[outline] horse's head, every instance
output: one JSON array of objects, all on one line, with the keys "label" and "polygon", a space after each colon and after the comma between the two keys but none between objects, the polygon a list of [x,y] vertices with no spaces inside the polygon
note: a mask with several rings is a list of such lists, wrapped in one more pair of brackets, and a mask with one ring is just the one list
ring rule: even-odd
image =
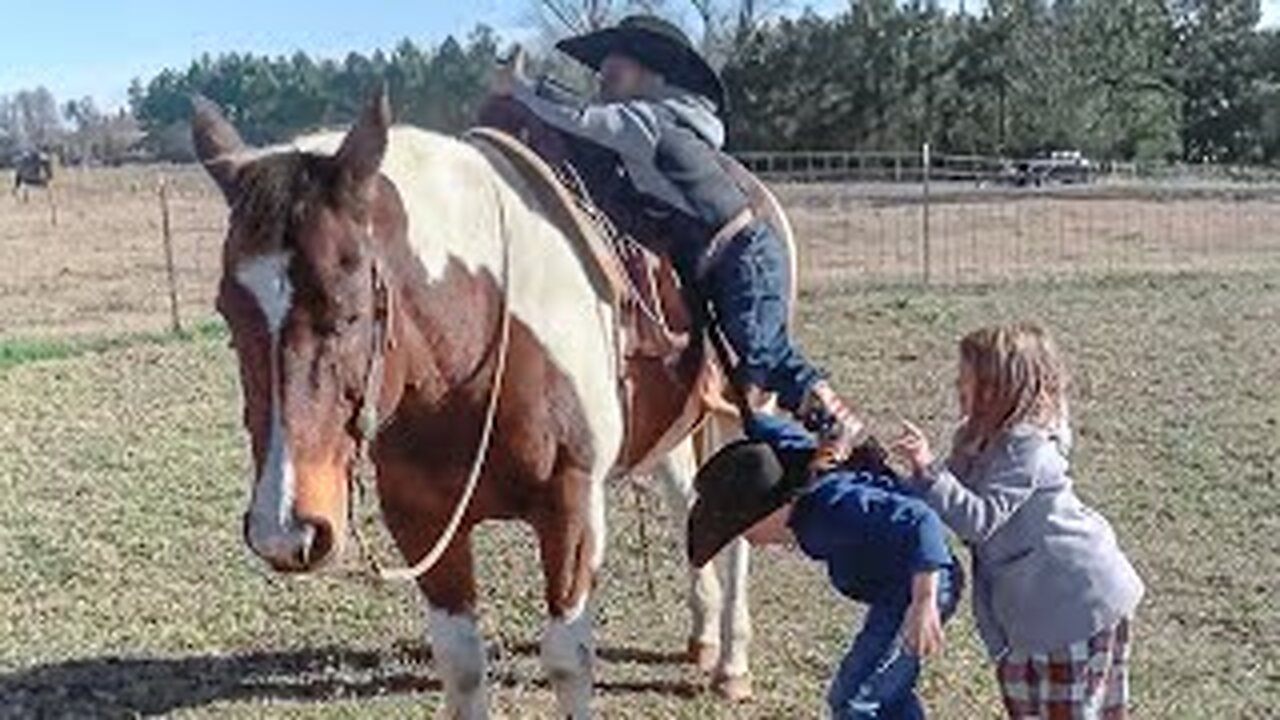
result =
[{"label": "horse's head", "polygon": [[258,151],[247,148],[234,128],[209,100],[196,99],[193,132],[198,156],[225,196],[231,211],[217,304],[230,329],[239,362],[247,429],[250,433],[256,476],[244,527],[248,546],[276,570],[308,572],[336,554],[346,531],[349,471],[359,436],[358,418],[365,402],[378,403],[372,370],[385,342],[387,292],[380,274],[377,235],[394,231],[388,208],[398,202],[379,171],[388,140],[390,113],[384,93],[378,93],[355,127],[345,137],[335,155],[313,154],[294,150]]}]

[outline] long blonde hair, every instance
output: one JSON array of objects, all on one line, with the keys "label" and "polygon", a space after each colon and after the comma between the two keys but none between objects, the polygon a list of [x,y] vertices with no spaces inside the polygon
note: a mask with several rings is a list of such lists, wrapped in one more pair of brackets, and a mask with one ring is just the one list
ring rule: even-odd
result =
[{"label": "long blonde hair", "polygon": [[971,412],[956,434],[955,451],[972,456],[983,451],[993,439],[1016,425],[1027,423],[1049,430],[1065,419],[1067,375],[1054,341],[1041,326],[1031,322],[982,328],[967,335],[960,343],[960,364],[970,372],[974,382]]}]

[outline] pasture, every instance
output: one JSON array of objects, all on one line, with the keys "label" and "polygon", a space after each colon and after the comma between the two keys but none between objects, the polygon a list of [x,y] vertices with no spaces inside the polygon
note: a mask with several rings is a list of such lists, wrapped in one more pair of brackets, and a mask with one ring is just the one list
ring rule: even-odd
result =
[{"label": "pasture", "polygon": [[[370,584],[355,553],[319,577],[272,576],[247,552],[240,535],[250,476],[233,357],[219,328],[208,321],[217,269],[221,201],[189,170],[172,172],[181,310],[193,334],[180,340],[163,336],[166,300],[153,171],[100,171],[69,180],[54,229],[38,192],[28,206],[0,199],[0,246],[6,259],[0,311],[0,717],[421,717],[440,702],[424,641],[416,589]],[[1190,274],[1143,266],[1144,274],[1110,277],[1107,262],[1064,282],[990,284],[1010,251],[977,231],[943,235],[943,247],[990,246],[989,262],[975,262],[974,284],[944,289],[846,283],[818,272],[861,261],[822,227],[865,222],[865,216],[829,216],[800,189],[785,194],[809,249],[798,335],[872,418],[878,435],[892,434],[898,416],[917,418],[940,441],[956,417],[950,388],[955,338],[973,326],[1004,319],[1035,318],[1054,328],[1074,370],[1075,472],[1083,497],[1110,518],[1149,588],[1136,622],[1134,701],[1135,718],[1265,718],[1280,705],[1280,375],[1280,279],[1271,263],[1280,231],[1274,203],[1260,198],[1237,236],[1200,206],[1129,197],[1123,201],[1192,215],[1227,239],[1220,247],[1188,242],[1185,254],[1208,258]],[[858,620],[859,610],[831,593],[818,569],[782,552],[756,553],[753,575],[755,701],[743,706],[724,706],[705,689],[705,679],[678,661],[685,631],[681,542],[663,518],[658,497],[618,485],[610,496],[610,550],[595,607],[600,659],[596,707],[603,718],[817,717],[826,681]],[[480,536],[480,581],[497,715],[547,718],[553,699],[541,681],[536,648],[542,620],[541,586],[529,533],[516,526],[490,526]],[[995,684],[970,627],[967,601],[948,630],[948,647],[928,671],[922,688],[934,718],[998,718]],[[1089,217],[1115,217],[1080,233],[1094,242],[1142,213],[1095,211]],[[649,573],[641,529],[653,547]],[[1143,238],[1164,236],[1153,224]]]}]

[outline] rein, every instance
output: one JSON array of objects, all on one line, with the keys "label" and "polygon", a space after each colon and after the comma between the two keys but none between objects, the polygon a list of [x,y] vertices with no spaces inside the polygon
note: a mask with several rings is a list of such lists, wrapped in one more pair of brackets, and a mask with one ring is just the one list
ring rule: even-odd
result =
[{"label": "rein", "polygon": [[[490,450],[499,400],[504,383],[510,346],[512,317],[510,269],[511,263],[511,242],[505,206],[495,182],[494,195],[497,204],[499,229],[503,247],[502,308],[493,384],[491,389],[479,442],[467,481],[450,518],[431,550],[410,567],[385,569],[378,561],[375,553],[360,531],[355,515],[355,492],[350,493],[348,503],[350,531],[375,576],[384,581],[414,581],[429,572],[439,561],[452,543],[471,503]],[[349,474],[350,481],[362,498],[372,481],[376,481],[376,469],[371,456],[371,446],[382,426],[379,419],[378,404],[383,378],[390,311],[390,294],[374,265],[375,315],[374,350],[367,375],[365,391],[357,420],[357,465]],[[478,367],[486,364],[487,356]]]}]

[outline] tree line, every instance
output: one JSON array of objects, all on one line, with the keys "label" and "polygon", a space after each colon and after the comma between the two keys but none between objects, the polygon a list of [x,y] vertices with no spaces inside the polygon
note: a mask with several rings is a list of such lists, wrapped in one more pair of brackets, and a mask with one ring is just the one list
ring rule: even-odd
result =
[{"label": "tree line", "polygon": [[[542,0],[534,3],[548,37],[603,25],[638,7],[667,14],[685,24],[722,69],[730,92],[730,138],[736,150],[905,150],[927,141],[942,152],[1023,156],[1055,149],[1079,149],[1098,159],[1259,164],[1280,162],[1280,32],[1259,29],[1260,0],[991,0],[944,9],[933,0],[851,0],[847,10],[833,16],[777,14],[781,0]],[[342,125],[353,120],[370,88],[382,81],[389,86],[397,120],[444,132],[465,130],[483,99],[492,65],[504,48],[492,30],[479,26],[466,38],[427,47],[406,39],[390,50],[321,60],[301,52],[277,57],[238,53],[204,57],[130,86],[128,111],[106,118],[87,101],[59,106],[45,90],[0,100],[0,158],[6,141],[33,144],[65,135],[126,134],[125,123],[137,123],[150,155],[172,159],[189,158],[188,95],[198,91],[220,103],[250,143],[271,143],[313,129]],[[540,67],[565,72],[567,65],[543,48]],[[95,145],[81,138],[88,152],[121,152],[105,141]]]},{"label": "tree line", "polygon": [[809,15],[770,24],[744,40],[725,70],[733,101],[732,134],[742,146],[754,149],[846,148],[903,150],[927,141],[948,152],[1023,155],[1054,149],[1080,149],[1103,159],[1246,163],[1273,163],[1280,159],[1280,33],[1258,29],[1261,13],[1259,0],[989,0],[978,13],[947,12],[926,1],[860,0],[831,20]]}]

